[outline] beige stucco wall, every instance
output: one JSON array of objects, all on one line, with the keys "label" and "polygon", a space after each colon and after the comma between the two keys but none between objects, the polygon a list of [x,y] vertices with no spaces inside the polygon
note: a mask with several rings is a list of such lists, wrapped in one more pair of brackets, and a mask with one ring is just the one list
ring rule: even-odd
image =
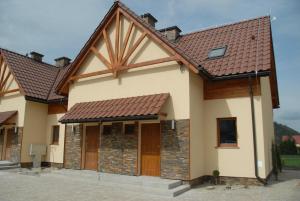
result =
[{"label": "beige stucco wall", "polygon": [[270,84],[269,77],[263,77],[259,80],[261,81],[262,101],[262,111],[264,138],[264,142],[265,162],[265,175],[268,176],[272,169],[272,143],[274,143],[275,136],[274,135],[273,111],[272,104],[272,98]]},{"label": "beige stucco wall", "polygon": [[[164,108],[162,111],[168,113],[167,118],[185,119],[189,118],[189,71],[184,67],[180,68],[180,65],[175,62],[170,62],[166,63],[154,65],[148,67],[133,69],[126,72],[120,72],[117,78],[113,78],[112,74],[93,77],[82,79],[75,82],[70,86],[68,108],[79,102],[96,101],[136,96],[147,95],[161,93],[170,93],[171,96]],[[168,53],[149,38],[146,38],[140,45],[129,59],[129,63],[136,63],[167,57]],[[106,69],[104,65],[95,55],[90,53],[88,57],[84,61],[81,66],[78,74],[88,73]],[[109,58],[103,38],[101,38],[96,44],[97,49],[109,60]],[[129,47],[131,47],[141,34],[141,30],[135,27],[133,30],[129,43]],[[124,39],[128,29],[129,22],[122,17],[121,28],[122,42]],[[114,23],[107,30],[112,44],[114,44],[115,38],[115,34]],[[125,56],[127,51],[126,49]]]},{"label": "beige stucco wall", "polygon": [[[246,97],[242,98],[221,99],[215,100],[204,100],[204,114],[205,118],[204,122],[205,138],[205,170],[206,174],[211,175],[213,170],[218,169],[222,176],[247,177],[254,177],[253,147],[252,130],[251,117],[250,98]],[[221,118],[224,117],[237,117],[238,148],[217,148],[217,118]],[[255,106],[256,108],[260,107],[260,98],[255,97]]]},{"label": "beige stucco wall", "polygon": [[15,110],[19,112],[18,113],[16,121],[16,125],[20,127],[23,127],[24,123],[25,109],[25,104],[26,102],[24,96],[20,94],[15,94],[13,95],[7,95],[3,97],[0,97],[0,112],[11,111]]},{"label": "beige stucco wall", "polygon": [[[47,154],[46,158],[46,162],[61,163],[63,163],[64,155],[64,149],[65,129],[65,125],[63,124],[61,124],[57,121],[65,114],[52,114],[47,116],[46,134]],[[59,135],[59,141],[58,145],[53,145],[52,142],[52,126],[55,126],[53,125],[58,125],[60,126]]]},{"label": "beige stucco wall", "polygon": [[46,144],[46,137],[45,130],[47,123],[48,105],[46,104],[38,103],[30,101],[26,101],[25,117],[22,143],[21,158],[21,162],[31,162],[31,159],[29,155],[29,148],[30,144]]},{"label": "beige stucco wall", "polygon": [[204,111],[203,88],[203,82],[199,75],[193,74],[195,73],[190,73],[190,82],[189,80],[190,86],[190,126],[190,149],[191,171],[191,179],[193,179],[204,175],[205,173],[205,151],[204,147],[205,143],[204,132]]}]

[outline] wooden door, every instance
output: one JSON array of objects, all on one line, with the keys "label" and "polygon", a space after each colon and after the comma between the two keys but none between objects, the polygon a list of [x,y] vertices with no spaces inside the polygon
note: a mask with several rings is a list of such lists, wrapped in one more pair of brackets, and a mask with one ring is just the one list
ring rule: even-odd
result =
[{"label": "wooden door", "polygon": [[100,134],[99,126],[87,126],[86,129],[86,135],[85,140],[86,138],[85,151],[85,169],[92,170],[97,170],[98,164],[98,157],[99,139],[99,132]]},{"label": "wooden door", "polygon": [[141,173],[142,175],[153,176],[160,176],[160,124],[154,123],[152,124],[143,124],[141,130]]},{"label": "wooden door", "polygon": [[11,158],[11,148],[14,129],[8,129],[7,132],[6,145],[5,156],[5,160],[10,160]]}]

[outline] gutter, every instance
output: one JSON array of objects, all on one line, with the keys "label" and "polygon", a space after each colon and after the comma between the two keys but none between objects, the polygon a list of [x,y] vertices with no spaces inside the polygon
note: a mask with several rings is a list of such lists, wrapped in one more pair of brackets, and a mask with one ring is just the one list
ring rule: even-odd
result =
[{"label": "gutter", "polygon": [[271,71],[270,70],[266,71],[253,72],[238,74],[234,74],[222,76],[214,76],[209,73],[203,66],[199,65],[198,67],[199,73],[204,74],[209,80],[214,81],[228,80],[235,79],[239,79],[243,78],[254,77],[261,76],[261,77],[265,76],[269,76],[271,73]]},{"label": "gutter", "polygon": [[267,185],[267,181],[266,180],[261,178],[258,173],[257,155],[257,150],[256,133],[255,110],[254,104],[253,89],[252,81],[251,76],[248,76],[249,86],[249,94],[251,102],[251,109],[252,123],[253,139],[254,157],[254,158],[255,176],[259,182],[260,182],[264,185]]},{"label": "gutter", "polygon": [[153,120],[158,119],[158,115],[144,115],[142,116],[137,116],[119,117],[110,117],[100,118],[82,119],[73,119],[59,120],[59,122],[64,124],[73,123],[81,123],[98,122],[109,122],[122,121],[139,120]]}]

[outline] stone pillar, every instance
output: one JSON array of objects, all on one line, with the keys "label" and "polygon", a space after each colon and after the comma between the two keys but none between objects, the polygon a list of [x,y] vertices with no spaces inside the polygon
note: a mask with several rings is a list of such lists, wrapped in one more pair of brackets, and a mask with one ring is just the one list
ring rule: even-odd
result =
[{"label": "stone pillar", "polygon": [[137,175],[137,167],[138,145],[138,124],[136,124],[136,130],[135,134],[131,135],[124,135],[123,126],[123,122],[118,122],[116,123],[112,123],[112,133],[109,135],[103,135],[101,131],[100,143],[100,147],[99,168],[101,172],[110,173],[132,175]]},{"label": "stone pillar", "polygon": [[135,124],[135,130],[134,134],[126,135],[123,134],[123,169],[122,173],[128,175],[137,175],[138,173],[138,135],[139,129],[137,121]]},{"label": "stone pillar", "polygon": [[19,127],[17,128],[18,132],[16,133],[15,134],[14,129],[13,127],[12,136],[11,149],[11,153],[10,157],[12,162],[15,162],[20,163],[21,151],[21,146],[23,134],[23,127]]},{"label": "stone pillar", "polygon": [[81,169],[81,160],[82,144],[83,126],[81,125],[75,125],[74,128],[75,133],[74,131],[73,133],[73,129],[71,125],[67,125],[66,127],[65,140],[65,157],[64,161],[65,165],[64,166],[65,168],[74,169]]},{"label": "stone pillar", "polygon": [[161,121],[161,177],[164,178],[172,179],[189,180],[190,170],[190,122],[188,118],[183,120],[176,120],[176,128],[174,131],[171,127],[171,120]]}]

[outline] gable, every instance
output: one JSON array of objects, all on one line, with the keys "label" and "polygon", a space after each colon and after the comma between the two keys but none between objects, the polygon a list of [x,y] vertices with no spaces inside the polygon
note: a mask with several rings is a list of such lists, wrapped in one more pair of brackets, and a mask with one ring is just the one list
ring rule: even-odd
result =
[{"label": "gable", "polygon": [[0,56],[0,98],[4,96],[14,95],[15,94],[20,92],[20,88],[15,78],[15,77],[10,69],[3,56],[1,54]]},{"label": "gable", "polygon": [[135,68],[155,65],[168,62],[177,62],[184,65],[193,72],[198,73],[198,69],[190,61],[183,57],[170,42],[152,27],[144,22],[143,20],[124,5],[117,0],[75,59],[70,70],[57,87],[60,94],[67,94],[69,85],[73,81],[89,77],[92,77],[102,75],[112,75],[116,78],[119,73]]},{"label": "gable", "polygon": [[133,22],[121,15],[119,18],[119,25],[117,25],[117,21],[113,20],[101,34],[98,39],[90,49],[90,52],[83,61],[78,71],[75,75],[75,78],[99,71],[107,72],[105,71],[110,69],[110,74],[114,74],[116,77],[119,72],[133,68],[153,65],[161,63],[161,60],[165,60],[165,62],[171,62],[177,60],[172,55],[149,37],[144,35],[144,31],[132,23]]}]

